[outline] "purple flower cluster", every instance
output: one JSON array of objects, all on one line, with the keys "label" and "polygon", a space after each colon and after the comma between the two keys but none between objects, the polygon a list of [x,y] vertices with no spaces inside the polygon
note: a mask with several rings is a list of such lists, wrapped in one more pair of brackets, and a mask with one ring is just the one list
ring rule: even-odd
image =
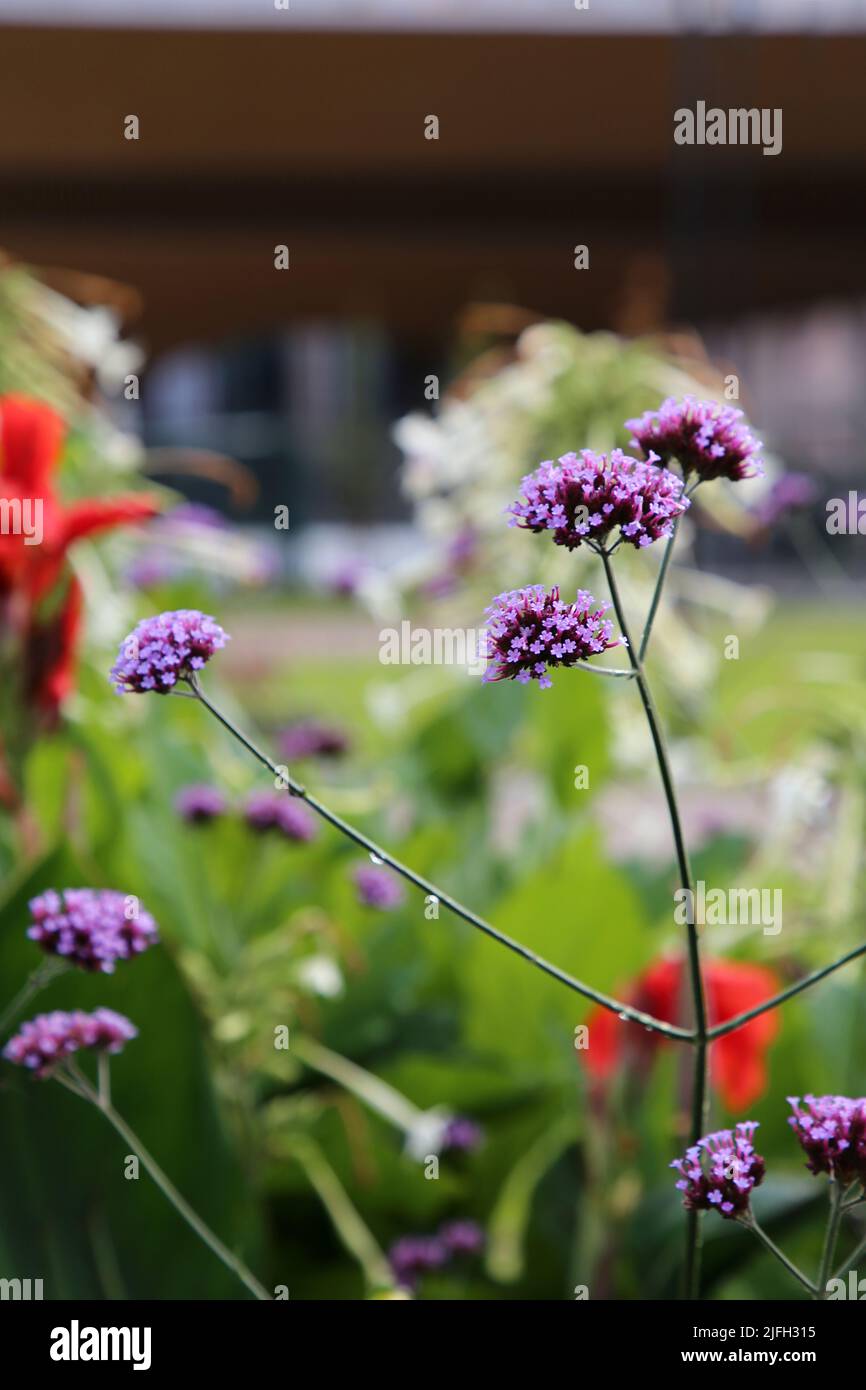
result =
[{"label": "purple flower cluster", "polygon": [[482,680],[488,682],[512,678],[523,684],[535,679],[543,689],[551,686],[548,667],[567,667],[620,644],[622,638],[612,639],[612,624],[603,616],[609,605],[598,605],[590,593],[578,590],[575,603],[561,601],[558,586],[547,592],[539,584],[497,595],[486,611],[489,665]]},{"label": "purple flower cluster", "polygon": [[303,843],[311,841],[317,833],[316,821],[310,811],[298,800],[287,792],[267,791],[252,794],[247,800],[244,811],[245,820],[250,827],[258,832],[277,831],[290,840]]},{"label": "purple flower cluster", "polygon": [[389,1261],[399,1286],[408,1290],[415,1291],[421,1275],[443,1269],[455,1256],[480,1254],[484,1247],[484,1233],[476,1223],[465,1219],[444,1224],[435,1236],[405,1236],[394,1243],[389,1252]]},{"label": "purple flower cluster", "polygon": [[56,1011],[38,1016],[22,1025],[20,1032],[11,1039],[3,1051],[3,1056],[9,1061],[33,1071],[37,1077],[44,1078],[67,1057],[80,1049],[101,1050],[114,1054],[121,1051],[126,1042],[137,1036],[137,1029],[127,1018],[107,1008],[97,1008],[93,1013]]},{"label": "purple flower cluster", "polygon": [[52,889],[31,900],[29,905],[32,923],[26,934],[47,953],[57,955],[86,970],[112,973],[118,960],[126,960],[140,954],[159,940],[156,924],[152,916],[136,900],[115,890],[64,889],[60,894]]},{"label": "purple flower cluster", "polygon": [[111,672],[118,693],[167,693],[181,680],[189,680],[230,638],[213,618],[196,610],[179,610],[160,614],[142,621],[122,643],[118,658]]},{"label": "purple flower cluster", "polygon": [[664,464],[677,460],[686,476],[694,472],[703,481],[724,477],[736,481],[759,475],[762,471],[759,453],[761,446],[743,422],[743,411],[714,402],[701,402],[687,395],[681,402],[668,397],[656,411],[649,411],[640,417],[626,422],[626,427],[633,432],[632,446],[641,448],[649,461],[655,455]]},{"label": "purple flower cluster", "polygon": [[788,1098],[794,1113],[788,1121],[807,1156],[807,1166],[813,1174],[827,1173],[844,1186],[855,1181],[866,1182],[866,1099],[827,1095],[819,1097],[806,1095],[802,1106],[799,1097]]},{"label": "purple flower cluster", "polygon": [[313,720],[296,722],[283,730],[279,737],[279,745],[282,755],[289,761],[313,758],[337,758],[344,755],[348,748],[348,739],[341,730],[317,722]]},{"label": "purple flower cluster", "polygon": [[[717,1210],[724,1219],[735,1219],[749,1208],[751,1190],[762,1182],[765,1172],[765,1161],[754,1149],[752,1141],[758,1122],[749,1121],[737,1124],[735,1132],[724,1130],[701,1138],[696,1145],[689,1148],[682,1159],[674,1160],[670,1165],[681,1174],[675,1186],[684,1193],[683,1206],[690,1210]],[[704,1156],[709,1160],[707,1170],[703,1164]]]},{"label": "purple flower cluster", "polygon": [[383,867],[368,863],[361,863],[353,870],[353,878],[359,901],[362,905],[385,911],[395,909],[402,903],[404,895],[401,883],[391,872]]},{"label": "purple flower cluster", "polygon": [[205,823],[220,817],[227,808],[226,798],[220,789],[207,784],[194,784],[181,788],[175,799],[175,809],[183,819],[193,824]]},{"label": "purple flower cluster", "polygon": [[510,525],[536,532],[552,531],[554,542],[571,550],[586,542],[598,546],[618,527],[623,538],[639,549],[670,535],[675,518],[684,512],[690,503],[683,495],[683,480],[668,470],[653,466],[658,456],[652,455],[647,463],[636,460],[615,449],[608,456],[583,449],[579,455],[570,452],[554,462],[546,461],[522,480],[521,499],[512,504]]}]

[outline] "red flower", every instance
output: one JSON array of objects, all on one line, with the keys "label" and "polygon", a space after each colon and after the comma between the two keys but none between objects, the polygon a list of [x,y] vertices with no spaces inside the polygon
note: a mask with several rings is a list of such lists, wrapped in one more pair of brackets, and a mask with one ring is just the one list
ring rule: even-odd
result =
[{"label": "red flower", "polygon": [[[746,1109],[766,1090],[766,1051],[778,1032],[778,1016],[772,1009],[711,1044],[709,1051],[710,1079],[729,1111]],[[705,960],[702,966],[710,1026],[721,1023],[763,1002],[779,990],[779,982],[770,968],[728,960]],[[653,1059],[657,1046],[665,1040],[659,1035],[622,1022],[608,1010],[597,1006],[588,1018],[590,1045],[583,1055],[592,1078],[600,1082],[607,1080],[623,1060],[641,1069],[646,1069]],[[682,1023],[688,992],[688,972],[681,957],[665,957],[651,964],[623,996],[625,1001],[667,1023]]]},{"label": "red flower", "polygon": [[65,426],[60,416],[45,403],[16,394],[0,398],[0,627],[12,632],[20,646],[24,696],[52,720],[71,687],[81,614],[81,592],[74,578],[67,578],[67,551],[75,541],[116,526],[145,519],[159,511],[156,499],[145,494],[127,494],[109,499],[87,499],[65,506],[52,485],[64,444]]}]

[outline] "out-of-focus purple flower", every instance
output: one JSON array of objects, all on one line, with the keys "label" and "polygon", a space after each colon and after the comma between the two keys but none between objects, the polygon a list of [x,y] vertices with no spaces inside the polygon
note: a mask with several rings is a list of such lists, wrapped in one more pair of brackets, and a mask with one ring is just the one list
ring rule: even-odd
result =
[{"label": "out-of-focus purple flower", "polygon": [[405,1236],[396,1241],[389,1250],[388,1258],[398,1284],[405,1289],[414,1290],[421,1275],[439,1269],[446,1264],[449,1257],[449,1251],[441,1239],[435,1236]]},{"label": "out-of-focus purple flower", "polygon": [[59,893],[52,889],[31,900],[29,905],[32,923],[26,934],[47,953],[56,955],[88,971],[112,973],[118,960],[126,960],[140,954],[159,940],[155,921],[134,896],[111,890],[81,889],[66,889]]},{"label": "out-of-focus purple flower", "polygon": [[145,588],[178,579],[188,574],[205,573],[221,584],[233,581],[251,584],[264,584],[279,574],[279,556],[273,544],[245,535],[214,508],[198,503],[185,503],[161,515],[154,526],[148,530],[147,543],[135,557],[128,570],[128,578],[136,587]]},{"label": "out-of-focus purple flower", "polygon": [[121,645],[119,656],[111,672],[118,693],[166,693],[181,680],[189,680],[230,638],[212,617],[195,610],[178,610],[166,612],[144,620],[127,637]]},{"label": "out-of-focus purple flower", "polygon": [[768,494],[755,510],[756,517],[762,526],[771,527],[788,511],[809,507],[816,499],[818,490],[815,482],[808,474],[792,472],[783,474],[773,484]]},{"label": "out-of-focus purple flower", "polygon": [[469,1220],[457,1220],[443,1224],[439,1231],[438,1238],[451,1255],[477,1255],[484,1249],[485,1237],[483,1230],[476,1222]]},{"label": "out-of-focus purple flower", "polygon": [[447,548],[443,567],[426,581],[423,587],[425,593],[434,598],[444,597],[453,592],[463,577],[472,570],[478,551],[478,535],[473,527],[465,525],[450,542]]},{"label": "out-of-focus purple flower", "polygon": [[381,910],[391,910],[396,908],[402,903],[404,895],[402,884],[390,871],[383,867],[368,863],[360,863],[354,869],[353,878],[359,900],[363,905]]},{"label": "out-of-focus purple flower", "polygon": [[97,1008],[93,1013],[56,1011],[38,1016],[22,1025],[20,1032],[13,1037],[4,1048],[3,1055],[8,1061],[25,1067],[41,1078],[49,1077],[53,1069],[70,1055],[81,1049],[106,1051],[112,1054],[120,1053],[126,1042],[137,1036],[137,1029],[127,1018],[109,1009]]},{"label": "out-of-focus purple flower", "polygon": [[387,869],[378,865],[368,865],[362,863],[354,868],[352,876],[359,900],[367,908],[379,908],[383,913],[399,907],[403,900],[403,884]]},{"label": "out-of-focus purple flower", "polygon": [[701,402],[689,395],[682,400],[667,398],[657,411],[648,411],[638,418],[626,421],[626,427],[633,432],[632,446],[641,448],[649,460],[654,454],[664,464],[677,460],[686,476],[694,472],[703,481],[724,477],[736,481],[759,475],[763,472],[759,455],[761,444],[750,433],[741,410],[714,402]]},{"label": "out-of-focus purple flower", "polygon": [[367,572],[367,565],[359,558],[344,561],[334,569],[328,580],[328,586],[332,592],[341,597],[351,597],[355,596]]},{"label": "out-of-focus purple flower", "polygon": [[194,824],[208,822],[217,818],[225,812],[227,804],[225,796],[219,788],[206,784],[194,784],[181,788],[175,799],[175,810],[185,820]]},{"label": "out-of-focus purple flower", "polygon": [[487,654],[490,664],[482,677],[485,682],[514,679],[523,684],[535,679],[543,689],[551,686],[548,667],[567,667],[620,644],[623,638],[612,639],[613,625],[603,617],[609,605],[599,605],[590,593],[580,590],[572,604],[561,601],[558,586],[548,592],[539,584],[499,594],[487,609]]},{"label": "out-of-focus purple flower", "polygon": [[456,1116],[448,1122],[443,1138],[442,1145],[443,1149],[448,1149],[468,1152],[477,1148],[483,1142],[483,1130],[477,1123],[468,1117]]},{"label": "out-of-focus purple flower", "polygon": [[[701,1138],[697,1144],[687,1149],[684,1157],[673,1161],[670,1166],[681,1174],[675,1186],[683,1192],[683,1206],[690,1210],[716,1210],[725,1219],[736,1219],[749,1209],[751,1190],[762,1182],[765,1172],[765,1160],[755,1151],[752,1142],[758,1122],[749,1121],[737,1124],[735,1132],[724,1130]],[[708,1161],[705,1169],[703,1159]]]},{"label": "out-of-focus purple flower", "polygon": [[347,752],[349,744],[348,738],[340,729],[319,723],[313,720],[305,720],[294,723],[283,730],[279,736],[279,746],[282,754],[288,761],[312,758],[338,758]]},{"label": "out-of-focus purple flower", "polygon": [[788,1098],[794,1112],[788,1121],[808,1158],[807,1166],[814,1175],[825,1172],[844,1186],[854,1181],[866,1182],[866,1099],[827,1095],[819,1097],[806,1095],[802,1107],[799,1097]]},{"label": "out-of-focus purple flower", "polygon": [[521,499],[510,505],[511,525],[536,532],[551,531],[554,542],[571,550],[586,542],[598,546],[618,527],[623,539],[640,549],[670,534],[675,519],[690,506],[683,494],[683,479],[665,469],[653,466],[656,456],[645,462],[638,461],[615,449],[608,456],[583,449],[580,455],[569,453],[554,462],[546,461],[522,480]]},{"label": "out-of-focus purple flower", "polygon": [[315,838],[317,831],[316,822],[311,812],[299,801],[287,792],[267,791],[252,794],[248,799],[244,809],[244,818],[251,828],[260,832],[276,830],[292,841],[308,842]]}]

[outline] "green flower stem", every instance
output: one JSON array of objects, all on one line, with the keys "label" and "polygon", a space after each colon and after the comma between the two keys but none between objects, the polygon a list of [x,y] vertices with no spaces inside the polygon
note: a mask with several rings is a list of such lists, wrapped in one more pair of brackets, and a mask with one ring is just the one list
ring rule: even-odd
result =
[{"label": "green flower stem", "polygon": [[826,1228],[816,1291],[814,1295],[815,1299],[825,1299],[838,1237],[842,1213],[842,1202],[844,1194],[837,1180],[831,1179],[830,1186],[830,1209]]},{"label": "green flower stem", "polygon": [[[841,1278],[859,1261],[861,1257],[866,1256],[866,1237],[865,1237],[850,1254],[838,1267],[833,1274],[832,1278]],[[826,1283],[825,1285],[824,1293],[826,1293]],[[853,1202],[849,1205],[856,1205]]]},{"label": "green flower stem", "polygon": [[682,514],[678,514],[675,518],[670,536],[664,549],[657,579],[642,636],[638,656],[642,664],[648,647],[652,629],[660,602],[677,535]]},{"label": "green flower stem", "polygon": [[4,1032],[8,1026],[26,1006],[33,997],[55,978],[66,971],[69,967],[67,961],[54,957],[43,963],[33,971],[18,994],[12,999],[0,1017],[0,1035]]},{"label": "green flower stem", "polygon": [[291,1141],[287,1149],[300,1164],[327,1211],[343,1243],[360,1265],[371,1292],[394,1289],[394,1277],[385,1255],[361,1217],[318,1145],[300,1135]]},{"label": "green flower stem", "polygon": [[577,660],[570,664],[595,675],[618,678],[633,679],[636,673],[631,669],[614,668],[599,666],[583,660]]},{"label": "green flower stem", "polygon": [[349,1091],[404,1133],[409,1133],[423,1116],[423,1112],[393,1087],[347,1058],[333,1051],[310,1037],[292,1035],[291,1052],[314,1070],[329,1077]]},{"label": "green flower stem", "polygon": [[305,802],[315,813],[349,839],[366,850],[428,896],[433,896],[449,911],[571,989],[624,1019],[632,1021],[673,1040],[691,1042],[694,1036],[691,1031],[665,1022],[606,995],[576,979],[505,934],[407,866],[326,806],[267,756],[215,706],[205,694],[198,680],[194,679],[191,684],[196,697],[223,726],[234,737],[273,774],[278,784]]},{"label": "green flower stem", "polygon": [[[195,1233],[234,1275],[261,1301],[271,1301],[271,1296],[240,1259],[227,1248],[196,1213],[159,1166],[123,1118],[116,1112],[107,1098],[110,1088],[100,1066],[100,1088],[98,1093],[72,1060],[67,1063],[69,1075],[73,1084],[69,1089],[80,1088],[75,1092],[89,1101],[100,1111],[137,1157],[165,1197]],[[100,1063],[108,1061],[107,1054],[100,1054]],[[62,1082],[63,1078],[55,1072],[56,1079]]]},{"label": "green flower stem", "polygon": [[762,1243],[799,1283],[804,1287],[814,1296],[817,1292],[816,1286],[809,1279],[775,1244],[759,1225],[751,1213],[747,1218],[739,1218],[740,1224],[751,1230]]},{"label": "green flower stem", "polygon": [[811,973],[800,981],[753,1008],[709,1029],[707,1035],[709,1040],[713,1041],[734,1031],[756,1017],[781,1004],[823,978],[866,952],[866,943],[863,943],[828,965]]},{"label": "green flower stem", "polygon": [[[613,604],[635,676],[656,755],[668,809],[675,847],[681,888],[693,891],[693,880],[663,731],[639,653],[633,644],[610,557],[605,550],[600,551]],[[694,1056],[690,1134],[690,1144],[694,1145],[704,1132],[707,1103],[707,1050],[708,1033],[706,1003],[700,960],[699,938],[696,924],[690,921],[687,925],[688,961],[695,1027],[693,1038]],[[696,1298],[699,1294],[702,1225],[700,1212],[688,1212],[685,1275],[687,1297]]]}]

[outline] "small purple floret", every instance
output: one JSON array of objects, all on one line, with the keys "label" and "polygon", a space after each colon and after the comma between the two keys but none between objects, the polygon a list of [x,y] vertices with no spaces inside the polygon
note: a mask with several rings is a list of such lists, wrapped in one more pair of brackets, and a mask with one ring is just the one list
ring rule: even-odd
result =
[{"label": "small purple floret", "polygon": [[641,549],[671,534],[674,520],[690,506],[683,494],[683,479],[665,469],[653,466],[655,456],[645,463],[634,459],[615,449],[608,455],[584,450],[579,454],[569,453],[554,461],[546,461],[522,480],[521,499],[510,506],[511,525],[536,532],[551,531],[555,543],[572,550],[584,543],[599,545],[618,527],[622,539]]},{"label": "small purple floret", "polygon": [[633,433],[632,446],[640,448],[649,460],[654,454],[664,465],[676,459],[686,476],[693,473],[704,482],[722,477],[735,481],[761,475],[760,442],[750,433],[741,410],[714,402],[702,402],[691,396],[687,396],[681,401],[671,398],[666,399],[657,411],[649,411],[640,417],[624,422]]},{"label": "small purple floret", "polygon": [[758,1122],[749,1121],[737,1124],[735,1132],[724,1130],[701,1138],[697,1144],[687,1149],[684,1157],[673,1161],[670,1166],[681,1174],[676,1186],[683,1194],[683,1206],[689,1210],[716,1210],[725,1219],[736,1219],[749,1209],[751,1190],[762,1182],[765,1172],[765,1160],[755,1151],[752,1142]]},{"label": "small purple floret", "polygon": [[179,681],[190,680],[230,638],[213,618],[196,610],[179,610],[164,613],[142,620],[123,642],[116,662],[111,673],[117,693],[168,693]]},{"label": "small purple floret", "polygon": [[499,594],[487,609],[487,655],[490,663],[482,679],[487,682],[513,678],[523,684],[537,679],[541,688],[550,688],[549,667],[567,667],[620,644],[622,638],[612,639],[612,623],[603,617],[609,605],[600,605],[587,591],[578,591],[575,603],[561,601],[558,586],[547,592],[540,584]]},{"label": "small purple floret", "polygon": [[127,1018],[109,1009],[97,1008],[93,1013],[56,1011],[38,1016],[22,1025],[20,1031],[6,1045],[2,1055],[9,1061],[32,1071],[39,1078],[49,1077],[55,1066],[80,1049],[106,1051],[112,1054],[120,1053],[126,1042],[137,1036],[137,1029]]},{"label": "small purple floret", "polygon": [[56,955],[88,971],[112,973],[118,960],[128,960],[159,941],[155,920],[134,897],[114,890],[64,889],[60,894],[52,889],[29,901],[32,923],[26,934],[47,953]]}]

